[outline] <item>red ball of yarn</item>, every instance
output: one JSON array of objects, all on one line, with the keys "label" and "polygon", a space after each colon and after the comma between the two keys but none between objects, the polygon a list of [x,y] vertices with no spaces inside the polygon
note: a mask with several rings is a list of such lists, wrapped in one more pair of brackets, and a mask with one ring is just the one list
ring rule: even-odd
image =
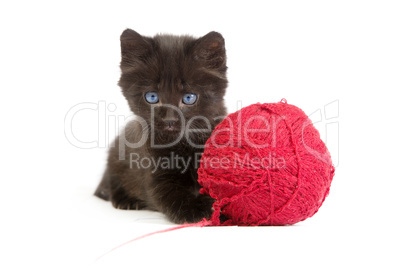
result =
[{"label": "red ball of yarn", "polygon": [[316,213],[328,194],[334,171],[330,155],[317,130],[304,112],[297,107],[283,102],[276,103],[251,105],[227,116],[215,129],[206,144],[198,171],[201,193],[209,195],[217,201],[213,204],[214,212],[210,221],[212,225],[289,225],[302,221]]}]

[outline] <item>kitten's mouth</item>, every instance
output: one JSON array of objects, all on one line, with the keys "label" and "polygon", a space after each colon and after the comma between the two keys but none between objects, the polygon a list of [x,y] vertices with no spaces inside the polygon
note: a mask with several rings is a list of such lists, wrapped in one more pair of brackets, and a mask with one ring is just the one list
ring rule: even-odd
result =
[{"label": "kitten's mouth", "polygon": [[164,130],[171,131],[176,131],[177,129],[175,127],[171,126],[165,126]]}]

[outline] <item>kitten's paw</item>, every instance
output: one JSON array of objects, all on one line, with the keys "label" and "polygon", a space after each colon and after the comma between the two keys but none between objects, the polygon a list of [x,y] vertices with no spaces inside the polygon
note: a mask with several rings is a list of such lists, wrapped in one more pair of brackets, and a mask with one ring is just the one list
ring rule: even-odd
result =
[{"label": "kitten's paw", "polygon": [[116,199],[112,198],[112,204],[116,209],[127,210],[140,210],[145,208],[145,205],[140,201],[136,199]]},{"label": "kitten's paw", "polygon": [[212,197],[201,195],[190,201],[183,202],[183,204],[169,215],[170,220],[176,223],[182,224],[183,223],[195,223],[200,221],[205,218],[207,219],[211,217],[213,210],[212,206],[215,201]]}]

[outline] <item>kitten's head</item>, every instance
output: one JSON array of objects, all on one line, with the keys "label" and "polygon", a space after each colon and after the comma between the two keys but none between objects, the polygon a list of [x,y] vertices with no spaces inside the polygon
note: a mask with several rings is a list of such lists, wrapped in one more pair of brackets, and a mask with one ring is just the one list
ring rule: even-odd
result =
[{"label": "kitten's head", "polygon": [[[132,111],[143,119],[151,126],[158,136],[163,137],[169,140],[178,136],[185,129],[208,129],[210,124],[212,130],[223,118],[227,114],[223,99],[227,85],[226,70],[226,57],[224,39],[221,34],[213,31],[198,39],[188,36],[157,35],[152,38],[142,36],[129,28],[121,34],[121,69],[122,73],[119,83]],[[204,130],[204,136],[209,136],[210,132]]]}]

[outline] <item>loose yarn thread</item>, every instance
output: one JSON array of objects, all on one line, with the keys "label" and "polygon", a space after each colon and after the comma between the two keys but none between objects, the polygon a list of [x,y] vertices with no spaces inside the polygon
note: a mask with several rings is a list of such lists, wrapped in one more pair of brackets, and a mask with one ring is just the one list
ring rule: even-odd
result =
[{"label": "loose yarn thread", "polygon": [[111,249],[100,256],[93,262],[95,263],[97,262],[101,259],[113,252],[131,243],[154,235],[173,231],[185,228],[192,227],[202,227],[207,226],[211,224],[211,223],[212,222],[205,219],[197,223],[188,224],[184,224],[161,230],[160,230],[143,235],[130,240],[123,243]]}]

